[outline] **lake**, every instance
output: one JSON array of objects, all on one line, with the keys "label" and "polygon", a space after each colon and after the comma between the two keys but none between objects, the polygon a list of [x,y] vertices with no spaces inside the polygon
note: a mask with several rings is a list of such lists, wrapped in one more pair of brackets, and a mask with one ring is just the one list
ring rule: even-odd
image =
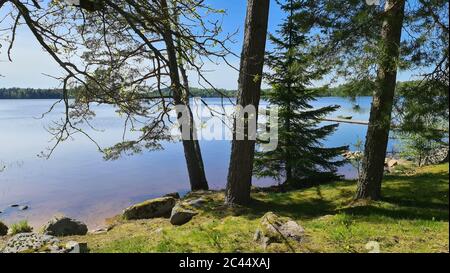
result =
[{"label": "lake", "polygon": [[[86,222],[91,229],[102,225],[105,218],[116,215],[131,204],[172,192],[186,193],[189,189],[189,184],[182,147],[180,143],[164,143],[164,151],[146,152],[138,155],[122,157],[115,161],[105,161],[92,142],[81,135],[60,145],[49,160],[37,156],[51,145],[50,141],[51,135],[44,129],[61,118],[63,109],[61,105],[43,119],[38,118],[55,102],[51,100],[0,100],[0,169],[5,166],[0,176],[0,220],[9,224],[26,218],[33,226],[38,227],[54,215],[63,214]],[[225,187],[230,150],[230,141],[200,141],[209,185],[214,189],[221,189]],[[96,116],[92,123],[99,131],[91,132],[102,147],[106,147],[120,141],[123,131],[123,119],[118,118],[113,108],[106,106],[93,106]],[[344,98],[327,97],[318,99],[312,106],[317,107],[333,104],[341,105],[341,109],[332,114],[332,118],[340,115],[351,116],[358,120],[368,120],[371,101],[371,97],[361,97],[356,100],[362,108],[355,112],[350,101]],[[341,124],[335,134],[324,142],[325,146],[353,145],[359,137],[364,140],[367,128],[363,125]],[[355,170],[349,165],[341,168],[339,172],[349,178],[355,178]],[[254,179],[254,185],[267,186],[277,183],[269,179]],[[24,211],[8,207],[12,204],[26,205],[30,208]],[[210,104],[219,103],[220,99],[206,99]],[[390,149],[395,147],[390,143]]]}]

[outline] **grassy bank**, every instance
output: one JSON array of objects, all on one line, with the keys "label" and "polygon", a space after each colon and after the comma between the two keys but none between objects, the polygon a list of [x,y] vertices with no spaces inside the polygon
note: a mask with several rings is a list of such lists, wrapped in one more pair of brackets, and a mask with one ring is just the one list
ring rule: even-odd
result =
[{"label": "grassy bank", "polygon": [[[92,252],[293,252],[367,252],[366,244],[373,240],[380,244],[381,252],[449,252],[449,206],[448,197],[449,191],[448,164],[422,168],[413,175],[405,176],[386,176],[383,187],[384,200],[380,202],[371,202],[350,205],[355,189],[355,182],[349,181],[286,193],[253,193],[254,202],[250,208],[238,208],[230,209],[223,206],[223,194],[219,192],[204,195],[210,202],[192,221],[181,227],[172,226],[167,219],[159,219],[140,221],[118,221],[113,229],[104,234],[67,238],[63,239],[87,242]],[[276,244],[265,250],[252,240],[261,216],[268,211],[272,211],[279,215],[291,217],[304,227],[308,236],[305,243]]]}]

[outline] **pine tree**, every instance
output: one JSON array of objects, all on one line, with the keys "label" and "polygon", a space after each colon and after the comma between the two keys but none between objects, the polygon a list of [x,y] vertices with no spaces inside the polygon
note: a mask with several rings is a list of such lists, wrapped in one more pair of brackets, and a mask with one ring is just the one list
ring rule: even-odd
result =
[{"label": "pine tree", "polygon": [[270,40],[274,46],[273,50],[267,54],[267,64],[271,72],[266,78],[273,90],[268,94],[268,100],[270,104],[279,106],[279,144],[276,150],[268,152],[258,151],[255,163],[255,170],[257,175],[263,177],[271,177],[280,181],[283,179],[292,186],[298,186],[303,181],[311,179],[319,180],[336,178],[336,168],[344,163],[339,157],[348,147],[325,148],[322,141],[337,129],[338,124],[320,125],[320,118],[326,116],[340,107],[333,105],[316,109],[310,104],[315,100],[316,91],[305,88],[314,80],[318,80],[327,70],[314,65],[314,56],[306,51],[308,40],[303,33],[303,29],[296,20],[300,14],[302,7],[302,1],[294,0],[288,0],[284,3],[278,2],[287,16],[276,33],[270,36]]}]

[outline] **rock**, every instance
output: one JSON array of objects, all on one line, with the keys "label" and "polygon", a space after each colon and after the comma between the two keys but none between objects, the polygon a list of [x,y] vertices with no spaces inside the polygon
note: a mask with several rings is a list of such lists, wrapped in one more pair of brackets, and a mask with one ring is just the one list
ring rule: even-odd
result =
[{"label": "rock", "polygon": [[183,225],[189,222],[194,216],[198,214],[197,212],[182,205],[183,204],[178,203],[172,210],[172,211],[170,219],[171,224],[176,225]]},{"label": "rock", "polygon": [[123,211],[123,215],[124,219],[129,220],[149,219],[153,218],[164,217],[170,217],[171,212],[176,203],[176,199],[172,197],[162,197],[164,198],[159,198],[146,201],[142,203],[134,205],[128,208]]},{"label": "rock", "polygon": [[67,251],[67,253],[73,253],[77,254],[88,253],[88,250],[87,243],[81,243],[74,241],[69,241],[66,245],[65,247]]},{"label": "rock", "polygon": [[97,234],[95,235],[107,233],[108,231],[108,229],[106,228],[99,228],[97,229],[96,229],[90,232],[92,234]]},{"label": "rock", "polygon": [[6,236],[8,232],[8,228],[5,224],[0,221],[0,236]]},{"label": "rock", "polygon": [[45,252],[62,252],[61,248],[57,245],[61,242],[56,238],[49,235],[45,235],[34,233],[22,233],[14,236],[7,241],[5,248],[1,251],[4,253],[22,253]]},{"label": "rock", "polygon": [[173,192],[175,193],[170,193],[163,196],[164,197],[170,197],[174,198],[178,200],[181,198],[179,193],[177,192]]},{"label": "rock", "polygon": [[275,214],[271,212],[267,212],[261,219],[259,228],[256,232],[254,237],[255,241],[260,242],[264,248],[268,247],[271,243],[282,243],[289,239],[301,242],[305,236],[305,232],[304,229],[291,219],[286,217],[280,217]]},{"label": "rock", "polygon": [[56,217],[52,219],[42,228],[42,233],[55,236],[63,236],[82,235],[86,235],[88,231],[86,224],[76,220],[65,217]]},{"label": "rock", "polygon": [[35,233],[22,233],[14,236],[7,241],[5,248],[0,252],[5,253],[88,253],[87,243],[80,243],[73,241],[67,243],[65,247],[62,246],[60,241],[55,237],[50,235],[46,235]]},{"label": "rock", "polygon": [[392,168],[398,165],[399,164],[398,160],[392,159],[393,160],[389,160],[388,163],[388,167],[391,168]]},{"label": "rock", "polygon": [[187,205],[197,208],[199,208],[203,206],[207,203],[207,202],[208,201],[203,198],[198,198],[198,199],[186,201]]}]

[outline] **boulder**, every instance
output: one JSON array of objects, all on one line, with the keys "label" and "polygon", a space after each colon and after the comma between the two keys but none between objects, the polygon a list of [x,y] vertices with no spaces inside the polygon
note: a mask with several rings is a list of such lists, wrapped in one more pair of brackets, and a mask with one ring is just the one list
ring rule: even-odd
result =
[{"label": "boulder", "polygon": [[305,236],[305,230],[293,220],[289,218],[285,217],[280,217],[275,214],[271,212],[267,212],[261,219],[259,229],[255,232],[254,240],[262,244],[264,248],[268,247],[271,243],[282,243],[289,239],[301,242]]},{"label": "boulder", "polygon": [[14,236],[7,241],[5,248],[1,251],[4,253],[22,253],[45,252],[60,252],[63,250],[57,245],[61,242],[56,238],[49,235],[45,235],[34,233],[21,233]]},{"label": "boulder", "polygon": [[393,160],[389,160],[388,163],[387,162],[389,168],[392,168],[398,165],[399,164],[398,160],[392,159]]},{"label": "boulder", "polygon": [[170,197],[174,198],[178,200],[181,198],[179,193],[177,192],[173,192],[175,193],[170,193],[163,196],[164,197]]},{"label": "boulder", "polygon": [[170,217],[172,210],[176,203],[176,199],[172,197],[162,197],[164,198],[159,198],[146,201],[142,203],[134,205],[128,208],[123,211],[123,215],[124,219],[129,220],[149,219],[153,218],[164,217]]},{"label": "boulder", "polygon": [[0,236],[4,236],[7,235],[8,231],[8,227],[3,223],[0,220]]},{"label": "boulder", "polygon": [[171,224],[176,225],[183,225],[189,222],[194,216],[198,214],[197,212],[187,207],[182,204],[178,203],[172,210],[171,216],[170,219]]},{"label": "boulder", "polygon": [[88,253],[87,243],[80,243],[72,241],[66,244],[65,248],[58,239],[54,236],[35,233],[22,233],[14,236],[9,239],[4,248],[1,252],[4,253]]},{"label": "boulder", "polygon": [[65,236],[82,235],[86,235],[88,231],[86,224],[76,220],[70,218],[64,217],[56,217],[50,220],[47,224],[42,227],[42,233],[55,236]]}]

